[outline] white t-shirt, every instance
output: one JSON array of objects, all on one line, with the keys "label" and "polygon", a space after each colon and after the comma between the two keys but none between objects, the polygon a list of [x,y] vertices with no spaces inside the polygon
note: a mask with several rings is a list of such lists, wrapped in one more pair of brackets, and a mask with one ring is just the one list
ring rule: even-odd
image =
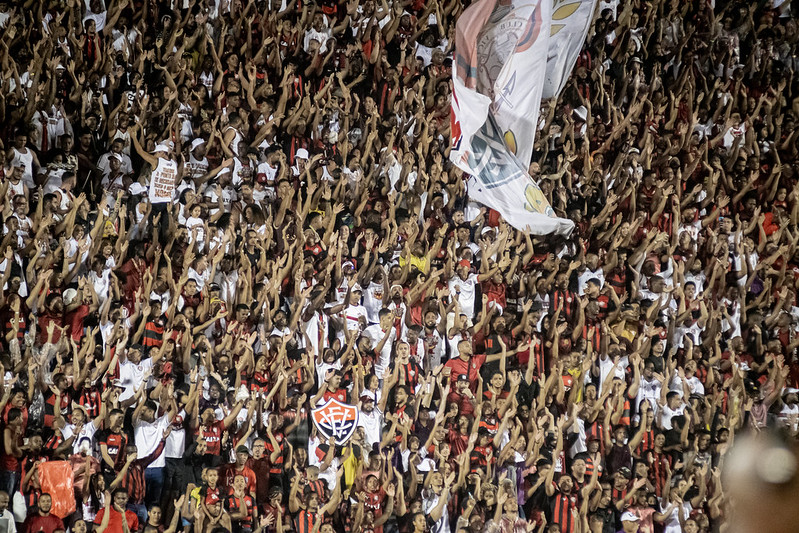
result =
[{"label": "white t-shirt", "polygon": [[639,388],[636,398],[636,412],[639,412],[641,403],[645,400],[649,401],[650,404],[653,408],[656,416],[659,407],[658,403],[661,393],[661,384],[657,379],[647,380],[642,376],[640,380]]},{"label": "white t-shirt", "polygon": [[185,450],[185,443],[186,431],[182,424],[182,423],[186,416],[185,410],[181,409],[172,424],[172,430],[166,440],[163,457],[168,458],[182,458]]},{"label": "white t-shirt", "polygon": [[[120,395],[119,400],[123,401],[133,396],[137,388],[142,384],[144,372],[149,369],[152,369],[153,365],[151,357],[143,360],[139,364],[135,364],[127,360],[119,363],[119,370],[120,380],[125,390]],[[140,452],[139,456],[143,456]]]},{"label": "white t-shirt", "polygon": [[[84,424],[80,432],[75,438],[73,442],[73,453],[79,454],[81,450],[81,445],[88,439],[89,443],[87,455],[92,455],[93,445],[93,438],[97,428],[94,424],[94,421],[87,422],[89,423]],[[75,424],[66,424],[62,431],[62,435],[65,440],[73,436],[75,431]]]},{"label": "white t-shirt", "polygon": [[[380,378],[391,363],[391,355],[393,344],[396,339],[396,329],[391,326],[389,336],[374,364],[375,373]],[[375,324],[365,329],[364,334],[368,336],[372,341],[372,345],[376,348],[385,335],[379,324]]]},{"label": "white t-shirt", "polygon": [[367,318],[367,312],[364,306],[360,305],[350,305],[345,309],[344,314],[348,330],[351,331],[360,329],[360,318],[362,317]]},{"label": "white t-shirt", "polygon": [[[137,448],[137,457],[142,459],[148,456],[154,452],[158,446],[163,435],[164,430],[168,427],[169,423],[168,415],[164,415],[151,422],[147,422],[141,419],[137,420],[134,426],[135,443]],[[153,468],[164,467],[165,463],[164,450],[160,454],[147,468]]]},{"label": "white t-shirt", "polygon": [[[445,505],[444,511],[440,519],[433,524],[430,530],[430,533],[450,533],[450,527],[448,515],[448,512]],[[439,500],[440,496],[434,495],[430,498],[423,498],[423,510],[424,514],[429,516],[431,512],[436,506]]]},{"label": "white t-shirt", "polygon": [[449,281],[449,288],[452,298],[458,299],[463,314],[470,318],[474,315],[476,288],[478,281],[478,276],[475,274],[469,274],[466,280],[461,279],[458,275]]},{"label": "white t-shirt", "polygon": [[304,322],[305,331],[316,353],[329,346],[328,334],[329,330],[329,317],[323,312],[316,311],[308,322]]},{"label": "white t-shirt", "polygon": [[194,229],[197,228],[196,238],[197,242],[203,244],[205,239],[204,228],[204,224],[202,219],[189,216],[187,219],[185,224],[188,231],[190,240]]},{"label": "white t-shirt", "polygon": [[663,406],[661,416],[661,427],[665,430],[672,430],[672,418],[681,415],[683,412],[685,407],[682,403],[677,409],[673,410],[667,405]]},{"label": "white t-shirt", "polygon": [[379,444],[381,440],[381,436],[383,421],[383,416],[379,409],[375,406],[369,415],[362,410],[361,409],[358,424],[359,426],[364,428],[366,440],[370,445]]},{"label": "white t-shirt", "polygon": [[16,533],[17,531],[14,516],[9,509],[5,509],[1,515],[0,513],[0,531],[5,531],[5,533]]},{"label": "white t-shirt", "polygon": [[[688,518],[693,508],[689,502],[683,502],[680,507],[675,507],[669,515],[666,520],[664,529],[664,533],[680,533],[683,531],[680,523],[679,513],[682,512],[683,520]],[[661,512],[666,510],[669,507],[668,502],[661,502]]]}]

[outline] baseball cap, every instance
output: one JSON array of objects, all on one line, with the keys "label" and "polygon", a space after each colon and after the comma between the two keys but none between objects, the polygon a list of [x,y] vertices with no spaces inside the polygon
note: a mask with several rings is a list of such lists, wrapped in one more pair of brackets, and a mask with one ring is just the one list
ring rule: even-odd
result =
[{"label": "baseball cap", "polygon": [[239,445],[236,449],[236,453],[245,453],[249,455],[250,453],[249,449],[244,445]]},{"label": "baseball cap", "polygon": [[192,141],[191,146],[191,150],[193,150],[199,146],[206,143],[206,140],[201,138],[197,138]]},{"label": "baseball cap", "polygon": [[360,399],[362,402],[367,401],[375,401],[375,395],[372,391],[368,390],[364,390],[361,394]]},{"label": "baseball cap", "polygon": [[458,262],[459,267],[460,266],[463,266],[467,268],[471,268],[471,264],[468,260],[464,259],[463,259]]},{"label": "baseball cap", "polygon": [[465,374],[461,374],[457,376],[457,381],[463,381],[468,382],[469,380],[468,376]]},{"label": "baseball cap", "polygon": [[363,292],[362,287],[361,288],[360,284],[356,283],[352,288],[351,290],[354,292]]},{"label": "baseball cap", "polygon": [[309,154],[306,148],[301,148],[297,150],[296,154],[296,158],[303,159],[309,159]]},{"label": "baseball cap", "polygon": [[68,306],[72,303],[74,299],[77,295],[77,290],[73,288],[69,288],[64,291],[62,297],[63,303]]},{"label": "baseball cap", "polygon": [[164,152],[168,153],[170,149],[169,146],[164,143],[158,143],[152,153]]},{"label": "baseball cap", "polygon": [[621,521],[633,522],[637,522],[641,519],[631,511],[627,511],[623,513],[621,517]]}]

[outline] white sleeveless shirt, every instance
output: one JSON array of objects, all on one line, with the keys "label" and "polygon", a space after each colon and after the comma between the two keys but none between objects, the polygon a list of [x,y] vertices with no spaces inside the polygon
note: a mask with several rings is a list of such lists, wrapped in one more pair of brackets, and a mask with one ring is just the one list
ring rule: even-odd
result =
[{"label": "white sleeveless shirt", "polygon": [[152,171],[149,192],[149,197],[151,204],[159,203],[172,202],[177,178],[178,165],[175,161],[166,159],[159,158],[157,167]]}]

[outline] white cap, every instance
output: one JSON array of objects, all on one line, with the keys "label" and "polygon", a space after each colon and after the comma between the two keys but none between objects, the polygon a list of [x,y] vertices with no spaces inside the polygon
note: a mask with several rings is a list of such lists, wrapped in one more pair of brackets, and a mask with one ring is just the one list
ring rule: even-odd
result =
[{"label": "white cap", "polygon": [[129,186],[128,190],[129,194],[134,195],[138,195],[147,193],[147,188],[139,182],[134,182]]},{"label": "white cap", "polygon": [[306,148],[299,148],[296,153],[296,158],[305,159],[309,159],[309,154]]},{"label": "white cap", "polygon": [[192,150],[192,151],[199,146],[208,142],[204,139],[200,138],[197,138],[192,141],[190,150]]},{"label": "white cap", "polygon": [[582,105],[574,109],[574,114],[578,116],[583,122],[586,120],[587,116],[587,109],[586,107]]},{"label": "white cap", "polygon": [[119,154],[115,153],[111,153],[110,158],[111,158],[115,159],[121,163],[123,160],[122,156]]},{"label": "white cap", "polygon": [[484,226],[481,231],[481,235],[483,235],[489,232],[494,231],[496,229],[490,226]]},{"label": "white cap", "polygon": [[77,295],[77,290],[73,288],[68,288],[62,293],[62,298],[64,305],[70,305],[73,301]]},{"label": "white cap", "polygon": [[363,398],[365,397],[374,401],[376,400],[375,395],[372,391],[367,389],[361,392],[361,397]]},{"label": "white cap", "polygon": [[168,145],[164,143],[158,143],[152,153],[163,152],[167,152],[167,154],[170,150],[170,149]]},{"label": "white cap", "polygon": [[359,283],[355,283],[351,290],[354,291],[364,292],[363,291],[363,290]]},{"label": "white cap", "polygon": [[621,517],[621,521],[634,522],[636,522],[640,520],[640,519],[637,515],[630,511],[627,511],[623,513]]}]

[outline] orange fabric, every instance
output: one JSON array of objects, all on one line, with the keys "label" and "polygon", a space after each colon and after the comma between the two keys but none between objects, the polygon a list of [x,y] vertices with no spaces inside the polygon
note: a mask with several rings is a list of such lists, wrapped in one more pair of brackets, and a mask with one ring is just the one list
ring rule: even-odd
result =
[{"label": "orange fabric", "polygon": [[40,486],[42,493],[49,493],[52,497],[52,513],[62,519],[74,513],[76,509],[73,482],[73,470],[69,462],[65,461],[47,461],[39,464],[38,469]]}]

